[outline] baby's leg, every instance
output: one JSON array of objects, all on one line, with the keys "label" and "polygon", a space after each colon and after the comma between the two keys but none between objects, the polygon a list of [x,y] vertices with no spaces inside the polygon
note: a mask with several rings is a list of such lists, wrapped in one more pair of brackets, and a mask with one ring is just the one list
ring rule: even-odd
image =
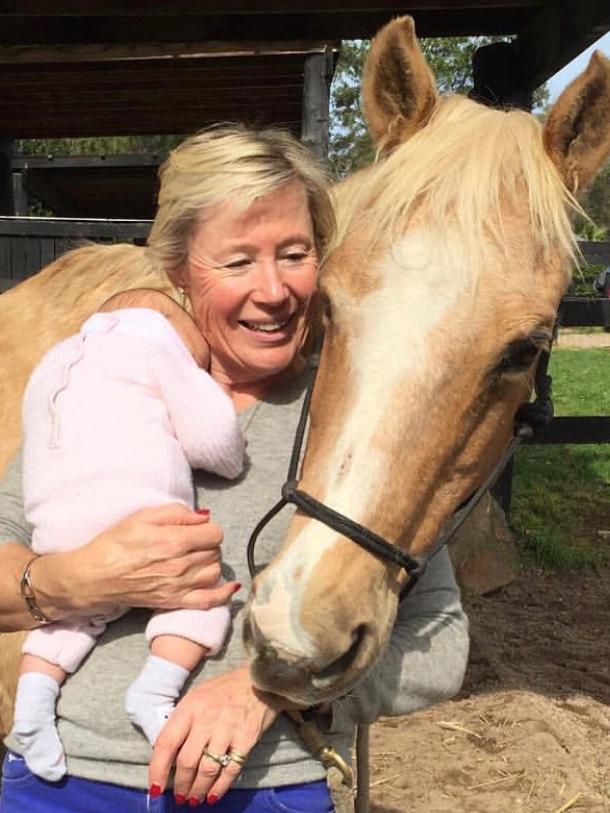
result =
[{"label": "baby's leg", "polygon": [[206,647],[181,637],[172,635],[162,635],[152,640],[151,653],[138,676],[127,692],[125,702],[125,709],[132,722],[142,729],[151,745],[153,745],[162,727],[169,718],[189,674],[209,651]]},{"label": "baby's leg", "polygon": [[66,764],[62,745],[57,732],[55,721],[55,707],[60,687],[67,674],[62,668],[38,656],[27,654],[23,657],[15,702],[14,723],[11,735],[18,743],[26,764],[33,773],[48,781],[58,781],[66,772]]},{"label": "baby's leg", "polygon": [[14,726],[11,733],[17,742],[27,764],[32,772],[49,781],[58,781],[66,772],[64,753],[56,728],[55,719],[55,707],[60,687],[67,674],[74,672],[93,647],[98,637],[106,629],[106,624],[124,612],[120,610],[104,618],[99,617],[58,622],[41,627],[29,633],[24,642],[23,649],[24,656],[17,693]]},{"label": "baby's leg", "polygon": [[149,742],[153,745],[161,729],[171,714],[186,680],[190,673],[205,655],[215,655],[223,644],[230,621],[229,608],[225,605],[207,610],[180,610],[155,613],[147,625],[146,635],[151,647],[151,653],[139,675],[129,689],[126,696],[125,708],[130,719],[143,730]]},{"label": "baby's leg", "polygon": [[210,651],[209,648],[191,640],[175,635],[166,634],[154,638],[151,644],[151,654],[157,657],[174,663],[190,673]]}]

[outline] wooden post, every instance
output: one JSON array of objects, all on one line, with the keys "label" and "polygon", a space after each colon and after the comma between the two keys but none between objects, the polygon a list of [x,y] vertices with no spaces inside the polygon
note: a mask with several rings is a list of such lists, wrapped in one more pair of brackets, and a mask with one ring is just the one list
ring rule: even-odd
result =
[{"label": "wooden post", "polygon": [[0,215],[14,215],[14,210],[13,186],[12,171],[12,139],[0,137]]},{"label": "wooden post", "polygon": [[305,59],[304,72],[304,82],[302,112],[302,127],[301,140],[311,151],[317,159],[326,159],[328,152],[329,130],[329,111],[330,83],[332,76],[332,50],[328,46],[325,51],[308,55]]},{"label": "wooden post", "polygon": [[356,763],[357,793],[355,801],[355,813],[369,813],[370,809],[370,756],[369,741],[370,727],[366,724],[359,724],[357,728],[356,751]]},{"label": "wooden post", "polygon": [[12,172],[13,194],[14,215],[21,217],[27,217],[29,213],[29,197],[23,183],[23,171]]},{"label": "wooden post", "polygon": [[472,62],[474,87],[469,96],[477,101],[492,107],[504,108],[513,107],[530,111],[533,103],[531,92],[527,88],[523,73],[516,43],[502,42],[496,42],[477,49],[473,55]]}]

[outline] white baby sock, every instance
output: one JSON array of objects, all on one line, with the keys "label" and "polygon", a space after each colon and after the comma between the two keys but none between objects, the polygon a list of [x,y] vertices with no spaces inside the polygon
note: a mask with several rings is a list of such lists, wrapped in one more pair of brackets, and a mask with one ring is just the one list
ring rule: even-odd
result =
[{"label": "white baby sock", "polygon": [[56,729],[55,714],[55,707],[59,691],[59,685],[55,679],[42,673],[27,672],[23,674],[19,679],[16,697],[14,723],[11,734],[18,743],[24,759],[29,769],[38,776],[48,781],[56,782],[66,774],[66,765],[64,751]]},{"label": "white baby sock", "polygon": [[142,729],[151,745],[153,745],[161,729],[173,711],[176,701],[189,674],[188,670],[174,663],[150,654],[136,679],[128,689],[125,700],[125,709],[130,720]]}]

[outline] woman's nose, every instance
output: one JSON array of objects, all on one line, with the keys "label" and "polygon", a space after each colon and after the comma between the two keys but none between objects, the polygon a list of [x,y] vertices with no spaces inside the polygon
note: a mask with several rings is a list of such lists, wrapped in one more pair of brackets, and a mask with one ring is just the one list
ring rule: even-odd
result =
[{"label": "woman's nose", "polygon": [[256,270],[256,274],[254,294],[254,298],[258,301],[265,304],[274,305],[280,304],[288,298],[289,293],[281,274],[278,264],[274,261],[269,261],[259,265]]}]

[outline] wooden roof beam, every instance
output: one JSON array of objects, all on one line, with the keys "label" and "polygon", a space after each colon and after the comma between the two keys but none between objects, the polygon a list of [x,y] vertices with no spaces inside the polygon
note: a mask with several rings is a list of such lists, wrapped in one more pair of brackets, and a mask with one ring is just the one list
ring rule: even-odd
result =
[{"label": "wooden roof beam", "polygon": [[270,15],[313,14],[364,12],[416,13],[425,10],[440,11],[453,10],[460,5],[475,9],[494,9],[542,6],[546,0],[469,0],[465,3],[458,3],[454,0],[410,0],[407,6],[399,0],[258,0],[253,11],[252,0],[208,0],[204,3],[199,0],[155,0],[154,5],[148,0],[130,0],[129,5],[122,0],[13,0],[13,2],[3,2],[0,7],[0,18],[21,16],[34,17],[52,16],[71,17],[148,16],[152,17],[198,15],[218,15],[231,14],[236,16],[256,14],[260,17]]},{"label": "wooden roof beam", "polygon": [[555,0],[546,6],[536,19],[519,33],[518,46],[527,88],[533,91],[610,29],[610,2],[606,0],[582,0],[576,4],[568,0]]},{"label": "wooden roof beam", "polygon": [[389,9],[338,11],[331,6],[317,14],[301,12],[279,14],[233,13],[206,14],[153,16],[145,14],[138,16],[88,16],[72,17],[50,16],[34,17],[0,16],[0,44],[6,48],[36,47],[41,48],[96,46],[130,46],[134,43],[174,44],[178,43],[237,42],[268,44],[293,40],[297,34],[300,41],[326,42],[342,39],[369,38],[394,16],[408,11],[414,13],[418,32],[422,36],[453,36],[475,34],[515,34],[542,6],[543,0],[528,0],[527,5],[515,7],[504,2],[499,6],[479,5],[461,8],[454,4],[445,10],[429,7],[417,10],[397,2]]},{"label": "wooden roof beam", "polygon": [[[115,61],[153,59],[175,59],[195,58],[206,59],[224,57],[305,55],[324,52],[330,43],[324,42],[287,40],[270,43],[246,41],[157,42],[111,43],[89,44],[10,45],[0,44],[0,64],[49,64],[56,63],[89,62],[101,63]],[[341,46],[338,41],[330,44],[337,49]]]}]

